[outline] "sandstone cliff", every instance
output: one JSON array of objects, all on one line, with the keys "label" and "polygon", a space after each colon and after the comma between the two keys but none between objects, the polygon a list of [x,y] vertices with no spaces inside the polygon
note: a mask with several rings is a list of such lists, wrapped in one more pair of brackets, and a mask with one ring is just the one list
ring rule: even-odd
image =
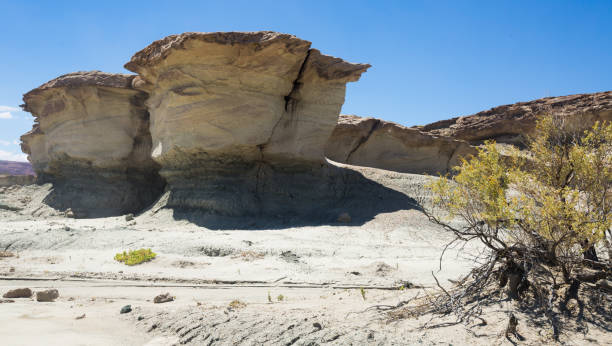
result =
[{"label": "sandstone cliff", "polygon": [[351,115],[342,115],[327,144],[326,153],[327,157],[335,161],[355,165],[372,167],[401,172],[423,174],[444,174],[450,172],[451,168],[459,163],[460,158],[475,153],[475,149],[465,142],[448,138],[433,136],[413,128],[409,128],[390,122],[373,118],[363,118]]},{"label": "sandstone cliff", "polygon": [[310,42],[289,35],[272,32],[226,32],[222,33],[187,33],[166,37],[138,52],[124,67],[140,75],[133,80],[134,87],[150,94],[146,104],[151,116],[152,157],[161,167],[160,173],[167,181],[171,194],[168,205],[195,208],[230,214],[291,213],[305,213],[308,208],[322,208],[316,202],[338,199],[342,179],[335,168],[326,165],[324,152],[325,144],[334,128],[345,97],[345,83],[358,80],[370,65],[349,63],[340,59],[324,55],[310,47]]},{"label": "sandstone cliff", "polygon": [[473,115],[444,120],[427,125],[416,127],[420,130],[438,136],[442,136],[469,141],[476,144],[483,140],[494,139],[500,142],[515,144],[520,144],[525,135],[529,135],[535,127],[535,123],[538,116],[547,113],[557,113],[566,115],[569,120],[585,126],[592,126],[595,121],[612,121],[612,91],[598,93],[570,95],[569,96],[551,97],[496,107]]},{"label": "sandstone cliff", "polygon": [[66,74],[46,83],[24,95],[24,110],[32,113],[35,117],[35,124],[32,130],[21,137],[23,151],[27,153],[40,182],[52,182],[56,185],[55,193],[48,202],[61,209],[71,208],[80,216],[91,216],[110,215],[139,210],[153,201],[160,192],[161,182],[156,172],[157,167],[150,157],[151,140],[149,132],[148,113],[144,106],[145,94],[130,87],[134,76],[93,71]]}]

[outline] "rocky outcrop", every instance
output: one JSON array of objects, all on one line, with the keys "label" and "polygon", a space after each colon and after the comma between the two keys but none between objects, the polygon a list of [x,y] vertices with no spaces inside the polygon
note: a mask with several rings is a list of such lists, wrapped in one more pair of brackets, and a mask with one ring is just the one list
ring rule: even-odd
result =
[{"label": "rocky outcrop", "polygon": [[423,174],[444,174],[450,172],[451,168],[459,163],[460,158],[475,153],[475,149],[466,142],[449,138],[440,137],[425,133],[413,128],[408,128],[398,124],[373,118],[363,118],[352,115],[341,115],[337,125],[327,143],[326,152],[327,157],[335,161],[355,165],[372,167],[401,172]]},{"label": "rocky outcrop", "polygon": [[422,131],[434,135],[454,138],[469,141],[475,144],[487,139],[494,139],[501,143],[520,144],[523,138],[534,130],[537,117],[543,114],[551,113],[564,114],[569,120],[581,125],[589,127],[593,125],[595,121],[612,121],[612,91],[598,93],[573,95],[557,97],[550,97],[527,102],[521,102],[509,105],[499,106],[473,115],[444,120],[427,125],[416,127]]},{"label": "rocky outcrop", "polygon": [[66,74],[46,83],[24,95],[24,110],[32,113],[36,119],[32,130],[21,137],[23,151],[27,154],[40,182],[54,182],[56,192],[46,201],[60,209],[70,208],[79,216],[104,216],[136,211],[151,203],[161,192],[162,184],[157,172],[157,165],[150,159],[151,141],[149,127],[148,113],[144,105],[146,94],[131,87],[134,76],[122,74],[110,74],[97,71]]},{"label": "rocky outcrop", "polygon": [[337,168],[326,165],[324,150],[326,142],[334,128],[345,96],[345,83],[357,81],[370,65],[348,63],[310,48],[310,42],[289,35],[272,32],[226,32],[222,33],[188,33],[170,36],[155,42],[134,55],[124,67],[140,75],[132,82],[134,87],[150,94],[145,104],[149,110],[152,141],[152,157],[161,167],[160,174],[167,180],[170,193],[168,206],[199,208],[226,214],[307,213],[307,208],[322,207],[318,202],[338,198],[342,179]]}]

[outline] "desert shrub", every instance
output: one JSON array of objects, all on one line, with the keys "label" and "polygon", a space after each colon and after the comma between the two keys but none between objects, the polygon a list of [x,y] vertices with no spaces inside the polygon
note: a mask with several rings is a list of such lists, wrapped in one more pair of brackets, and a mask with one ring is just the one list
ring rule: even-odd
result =
[{"label": "desert shrub", "polygon": [[285,299],[284,295],[280,294],[277,296],[277,301],[279,301],[279,302],[284,300]]},{"label": "desert shrub", "polygon": [[156,257],[156,253],[152,252],[152,249],[148,249],[140,248],[142,249],[125,251],[121,253],[117,253],[114,258],[117,261],[122,262],[127,265],[131,266],[140,264],[144,262],[150,261]]},{"label": "desert shrub", "polygon": [[[596,123],[592,128],[585,130],[568,121],[566,116],[543,116],[538,122],[534,136],[527,141],[527,154],[514,148],[505,156],[500,153],[494,141],[486,142],[478,151],[477,155],[462,161],[454,176],[435,180],[429,187],[433,194],[432,204],[423,209],[429,219],[454,235],[454,239],[447,247],[457,242],[479,241],[487,250],[474,259],[480,264],[450,292],[445,290],[433,305],[435,311],[447,313],[453,311],[465,317],[476,312],[478,308],[467,310],[464,302],[482,298],[492,286],[506,287],[509,298],[520,301],[529,295],[550,319],[556,337],[559,331],[555,311],[565,311],[569,299],[580,301],[578,289],[593,287],[580,284],[610,277],[610,246],[606,236],[612,226],[612,124]],[[608,259],[601,262],[597,253],[598,248],[607,248]]]},{"label": "desert shrub", "polygon": [[237,299],[236,299],[232,301],[231,301],[228,306],[232,309],[238,309],[243,308],[247,306],[247,304]]}]

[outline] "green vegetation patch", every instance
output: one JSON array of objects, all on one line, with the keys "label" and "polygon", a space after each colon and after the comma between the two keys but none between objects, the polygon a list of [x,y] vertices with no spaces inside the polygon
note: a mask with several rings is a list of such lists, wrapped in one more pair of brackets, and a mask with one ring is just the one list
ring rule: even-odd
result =
[{"label": "green vegetation patch", "polygon": [[156,257],[156,253],[155,253],[150,249],[146,249],[142,248],[137,250],[129,250],[128,252],[124,251],[121,253],[117,253],[114,258],[117,261],[122,262],[129,266],[137,265],[145,262],[150,261]]}]

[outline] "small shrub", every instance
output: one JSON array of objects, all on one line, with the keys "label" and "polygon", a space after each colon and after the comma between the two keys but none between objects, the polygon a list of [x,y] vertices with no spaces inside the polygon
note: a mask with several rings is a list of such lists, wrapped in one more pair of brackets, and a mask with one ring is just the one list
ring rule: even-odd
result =
[{"label": "small shrub", "polygon": [[272,303],[272,298],[269,291],[268,292],[268,302],[271,303]]},{"label": "small shrub", "polygon": [[127,265],[130,266],[136,265],[145,262],[149,261],[155,258],[156,254],[150,249],[144,249],[143,249],[124,251],[121,253],[117,253],[114,258],[117,261],[122,262]]},{"label": "small shrub", "polygon": [[277,296],[277,299],[279,302],[284,300],[286,298],[281,294]]},{"label": "small shrub", "polygon": [[238,309],[246,307],[247,304],[239,300],[235,299],[229,303],[229,308],[234,309]]},{"label": "small shrub", "polygon": [[362,287],[360,287],[360,292],[362,297],[364,301],[366,300],[366,296],[365,289]]}]

